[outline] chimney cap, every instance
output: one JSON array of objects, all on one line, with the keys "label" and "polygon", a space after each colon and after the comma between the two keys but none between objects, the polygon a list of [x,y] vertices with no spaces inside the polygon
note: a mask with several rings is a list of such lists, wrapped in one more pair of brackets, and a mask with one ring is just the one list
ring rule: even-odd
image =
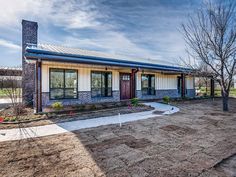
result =
[{"label": "chimney cap", "polygon": [[27,24],[32,24],[33,26],[33,24],[37,26],[38,26],[38,23],[34,21],[30,21],[28,20],[22,19],[22,25]]}]

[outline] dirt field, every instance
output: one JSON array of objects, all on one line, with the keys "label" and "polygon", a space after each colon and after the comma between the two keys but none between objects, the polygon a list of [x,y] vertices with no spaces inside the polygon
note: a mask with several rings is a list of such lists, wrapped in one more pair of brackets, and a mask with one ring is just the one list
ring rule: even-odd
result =
[{"label": "dirt field", "polygon": [[121,176],[128,177],[143,177],[147,176],[152,177],[185,177],[189,176],[208,177],[231,177],[236,176],[236,99],[230,99],[231,112],[227,113],[221,112],[221,103],[218,99],[213,102],[209,100],[201,101],[190,101],[175,104],[182,109],[175,115],[153,118],[124,124],[121,128],[117,125],[106,126],[58,135],[26,140],[0,143],[0,176],[73,176],[90,177],[94,176],[111,177]]}]

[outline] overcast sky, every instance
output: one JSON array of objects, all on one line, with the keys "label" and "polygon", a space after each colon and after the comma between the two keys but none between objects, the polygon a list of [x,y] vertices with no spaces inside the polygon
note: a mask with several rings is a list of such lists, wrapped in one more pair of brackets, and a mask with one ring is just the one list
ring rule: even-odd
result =
[{"label": "overcast sky", "polygon": [[39,35],[38,37],[39,43],[44,43],[75,47],[92,50],[96,50],[114,54],[132,56],[143,58],[149,58],[171,62],[175,62],[179,57],[184,55],[185,45],[181,34],[179,30],[181,23],[185,21],[187,16],[195,11],[200,5],[200,0],[76,0],[0,0],[0,66],[17,66],[21,65],[21,20],[24,19],[38,22],[39,30]]}]

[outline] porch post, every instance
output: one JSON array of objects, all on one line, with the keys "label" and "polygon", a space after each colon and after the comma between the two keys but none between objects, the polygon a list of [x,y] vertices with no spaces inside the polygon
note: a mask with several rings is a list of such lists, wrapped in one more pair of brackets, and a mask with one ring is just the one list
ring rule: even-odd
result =
[{"label": "porch post", "polygon": [[181,83],[182,87],[182,91],[181,96],[183,99],[185,96],[185,88],[186,90],[185,86],[186,88],[185,83],[185,74],[181,74],[181,79],[182,77],[181,81],[182,79],[182,85]]},{"label": "porch post", "polygon": [[42,64],[40,60],[39,65],[39,69],[38,67],[39,73],[39,112],[42,112]]},{"label": "porch post", "polygon": [[211,85],[211,94],[210,92],[211,97],[214,97],[215,95],[215,88],[214,79],[212,77],[210,81]]},{"label": "porch post", "polygon": [[131,98],[135,98],[136,96],[136,77],[135,77],[137,72],[139,71],[139,68],[135,69],[132,69],[131,72]]},{"label": "porch post", "polygon": [[35,97],[34,104],[35,102],[36,113],[38,113],[39,112],[38,107],[39,107],[38,104],[38,65],[39,65],[38,61],[36,61],[35,70]]},{"label": "porch post", "polygon": [[131,98],[134,98],[135,96],[135,71],[133,68],[131,71]]},{"label": "porch post", "polygon": [[40,78],[42,78],[41,74],[42,76],[41,67],[41,62],[39,59],[36,63],[35,67],[36,66],[35,72],[36,70],[35,77],[35,95],[36,93],[35,97],[36,95],[35,100],[36,98],[35,102],[36,112],[37,113],[42,111],[42,79]]}]

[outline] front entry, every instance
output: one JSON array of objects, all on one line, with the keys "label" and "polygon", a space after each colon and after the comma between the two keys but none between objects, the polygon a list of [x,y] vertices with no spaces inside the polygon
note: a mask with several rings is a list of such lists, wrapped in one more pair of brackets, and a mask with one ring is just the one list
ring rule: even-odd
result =
[{"label": "front entry", "polygon": [[131,77],[130,73],[120,73],[120,98],[121,100],[130,99],[131,97]]}]

